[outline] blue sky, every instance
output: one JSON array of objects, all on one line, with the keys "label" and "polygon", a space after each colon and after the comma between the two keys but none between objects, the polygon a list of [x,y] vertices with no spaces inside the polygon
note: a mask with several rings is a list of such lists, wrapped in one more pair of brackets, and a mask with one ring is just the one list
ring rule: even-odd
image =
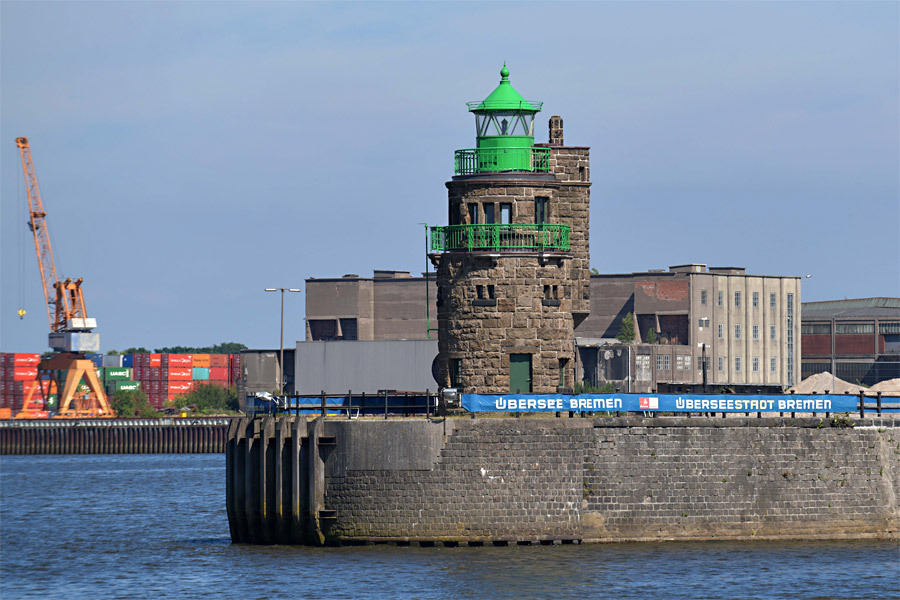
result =
[{"label": "blue sky", "polygon": [[[60,275],[83,278],[89,314],[99,319],[102,350],[239,341],[256,348],[278,346],[279,299],[263,287],[303,287],[304,278],[370,273],[377,268],[423,271],[423,223],[446,224],[446,188],[455,149],[474,146],[474,122],[464,103],[490,94],[506,60],[513,85],[527,98],[545,102],[536,127],[538,141],[546,141],[548,116],[563,116],[567,144],[592,146],[591,264],[602,272],[631,272],[690,262],[744,267],[753,274],[804,275],[803,300],[900,295],[900,9],[896,2],[804,3],[590,3],[2,2],[0,14],[0,351],[45,351],[48,326],[27,218],[24,178],[14,137],[29,136]],[[286,298],[285,344],[303,338],[304,294]]]}]

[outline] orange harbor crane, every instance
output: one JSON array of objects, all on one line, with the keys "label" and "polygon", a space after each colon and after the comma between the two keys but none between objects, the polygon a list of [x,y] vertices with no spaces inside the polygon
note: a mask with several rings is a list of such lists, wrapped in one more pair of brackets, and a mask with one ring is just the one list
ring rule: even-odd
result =
[{"label": "orange harbor crane", "polygon": [[[60,389],[58,417],[114,417],[92,361],[86,359],[84,352],[99,351],[99,335],[93,332],[97,319],[88,318],[80,279],[60,281],[57,275],[43,207],[28,140],[24,137],[17,137],[16,143],[21,155],[26,184],[29,209],[28,226],[33,235],[50,327],[49,345],[57,353],[38,364],[39,380],[29,384],[22,409],[15,418],[34,418],[45,415],[38,405],[38,401],[47,399],[44,395]],[[78,391],[83,381],[88,391]],[[60,384],[60,374],[64,374],[64,385]],[[50,381],[44,390],[43,381]]]}]

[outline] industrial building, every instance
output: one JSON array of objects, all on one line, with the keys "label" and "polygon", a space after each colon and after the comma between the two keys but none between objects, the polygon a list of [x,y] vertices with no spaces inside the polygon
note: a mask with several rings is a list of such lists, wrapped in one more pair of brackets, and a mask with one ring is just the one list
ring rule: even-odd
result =
[{"label": "industrial building", "polygon": [[852,383],[867,386],[890,379],[900,378],[900,298],[886,297],[851,299],[803,303],[802,311],[801,337],[802,343],[802,375],[804,379],[817,373],[828,372],[840,379]]},{"label": "industrial building", "polygon": [[373,277],[367,278],[352,274],[337,278],[318,279],[310,278],[306,280],[306,341],[353,340],[423,340],[429,337],[428,328],[436,328],[436,283],[432,273],[426,290],[425,277],[412,277],[409,271],[376,270]]},{"label": "industrial building", "polygon": [[[728,389],[750,391],[762,390],[779,391],[800,381],[800,277],[748,275],[743,267],[707,267],[702,264],[685,264],[648,272],[591,276],[591,313],[575,331],[578,340],[580,377],[589,385],[613,384],[623,391],[701,391],[705,379],[709,390]],[[633,316],[635,337],[632,343],[624,344],[616,339],[627,313]]]}]

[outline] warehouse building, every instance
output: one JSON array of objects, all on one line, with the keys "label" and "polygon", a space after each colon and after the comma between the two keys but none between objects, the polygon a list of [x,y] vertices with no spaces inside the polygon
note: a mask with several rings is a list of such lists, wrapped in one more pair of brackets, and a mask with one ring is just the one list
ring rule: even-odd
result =
[{"label": "warehouse building", "polygon": [[851,299],[804,303],[801,329],[802,349],[802,378],[806,378],[821,372],[828,372],[845,381],[856,384],[870,386],[889,379],[900,378],[900,298],[877,297],[875,298]]},{"label": "warehouse building", "polygon": [[[731,389],[735,391],[779,391],[800,381],[800,277],[747,274],[743,267],[707,267],[702,264],[673,265],[669,269],[626,274],[591,275],[591,312],[575,332],[579,347],[580,377],[588,385],[613,384],[623,391],[702,391],[705,374],[708,390]],[[623,344],[616,339],[629,312],[634,320],[635,338],[633,344]]]}]

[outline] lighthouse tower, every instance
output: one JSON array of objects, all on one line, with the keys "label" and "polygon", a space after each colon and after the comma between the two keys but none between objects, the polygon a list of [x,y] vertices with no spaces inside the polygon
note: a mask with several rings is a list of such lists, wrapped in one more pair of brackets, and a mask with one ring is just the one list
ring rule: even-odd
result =
[{"label": "lighthouse tower", "polygon": [[448,225],[430,228],[430,257],[438,273],[439,380],[444,387],[456,387],[465,393],[551,393],[568,390],[574,383],[575,348],[574,329],[589,313],[589,148],[564,146],[562,118],[550,117],[549,144],[534,144],[534,120],[543,103],[525,100],[512,86],[504,63],[498,87],[482,101],[468,103],[469,111],[475,114],[476,148],[455,151],[455,174],[448,183]]}]

